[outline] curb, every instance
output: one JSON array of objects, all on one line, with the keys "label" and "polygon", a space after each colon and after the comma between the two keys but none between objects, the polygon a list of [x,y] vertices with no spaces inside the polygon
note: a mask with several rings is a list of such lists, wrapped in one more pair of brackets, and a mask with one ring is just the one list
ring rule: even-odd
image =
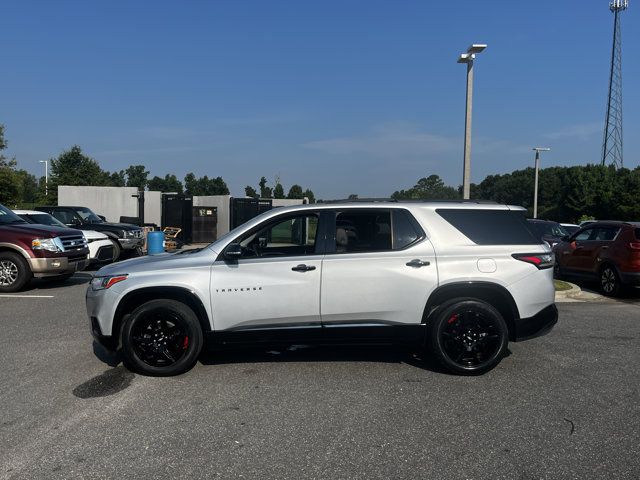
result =
[{"label": "curb", "polygon": [[573,299],[581,294],[582,291],[580,287],[570,282],[564,280],[562,281],[570,285],[571,285],[571,289],[562,291],[555,291],[555,297],[556,301],[564,299]]}]

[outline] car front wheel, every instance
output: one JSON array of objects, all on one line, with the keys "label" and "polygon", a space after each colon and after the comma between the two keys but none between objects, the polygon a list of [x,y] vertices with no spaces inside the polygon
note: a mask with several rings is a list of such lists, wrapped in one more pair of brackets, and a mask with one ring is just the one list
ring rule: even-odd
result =
[{"label": "car front wheel", "polygon": [[463,375],[475,375],[484,373],[495,367],[502,359],[507,349],[508,341],[508,330],[505,322],[500,313],[492,306],[480,300],[472,299],[461,299],[450,301],[439,308],[429,325],[428,342],[432,352],[442,365],[452,373]]},{"label": "car front wheel", "polygon": [[21,255],[11,252],[0,252],[0,292],[15,292],[21,290],[28,282],[32,278],[32,273],[27,263]]},{"label": "car front wheel", "polygon": [[135,309],[126,319],[121,332],[122,350],[126,366],[132,370],[146,375],[159,376],[168,376],[181,374],[189,370],[196,362],[203,345],[203,334],[197,317],[191,308],[180,302],[172,300],[159,299],[147,302]]}]

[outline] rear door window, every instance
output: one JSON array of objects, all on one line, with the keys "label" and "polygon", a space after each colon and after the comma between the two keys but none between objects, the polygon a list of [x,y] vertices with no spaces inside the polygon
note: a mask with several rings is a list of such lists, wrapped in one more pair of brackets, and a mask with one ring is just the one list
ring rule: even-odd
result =
[{"label": "rear door window", "polygon": [[366,209],[364,210],[347,210],[338,213],[336,217],[336,253],[351,253],[362,252],[383,251],[392,250],[391,215],[389,210]]},{"label": "rear door window", "polygon": [[611,241],[615,238],[619,231],[619,228],[613,227],[601,227],[594,229],[595,231],[594,240],[599,241]]},{"label": "rear door window", "polygon": [[481,245],[532,245],[541,243],[530,227],[521,211],[505,210],[458,209],[439,208],[435,211],[449,223],[476,244]]}]

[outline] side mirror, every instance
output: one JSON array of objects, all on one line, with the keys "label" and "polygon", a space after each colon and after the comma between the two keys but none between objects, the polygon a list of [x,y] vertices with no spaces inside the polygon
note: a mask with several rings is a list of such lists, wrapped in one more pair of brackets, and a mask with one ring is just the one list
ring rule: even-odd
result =
[{"label": "side mirror", "polygon": [[106,217],[102,215],[97,215],[102,221],[106,222]]},{"label": "side mirror", "polygon": [[238,243],[230,243],[225,249],[224,253],[224,257],[228,260],[236,260],[242,256],[242,248],[240,244]]},{"label": "side mirror", "polygon": [[570,247],[574,250],[577,248],[577,245],[575,240],[570,243]]}]

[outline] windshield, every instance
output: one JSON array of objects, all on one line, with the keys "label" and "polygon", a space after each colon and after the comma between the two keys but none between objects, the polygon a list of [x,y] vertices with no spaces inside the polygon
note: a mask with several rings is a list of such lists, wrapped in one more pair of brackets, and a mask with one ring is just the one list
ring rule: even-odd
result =
[{"label": "windshield", "polygon": [[2,205],[0,205],[0,225],[4,224],[25,223],[26,222],[10,210]]},{"label": "windshield", "polygon": [[67,228],[67,226],[52,216],[48,214],[44,213],[40,213],[36,214],[24,214],[18,215],[23,219],[28,222],[34,224],[46,225]]},{"label": "windshield", "polygon": [[103,220],[88,208],[84,207],[79,208],[75,209],[77,214],[82,218],[83,222],[90,223],[103,223]]}]

